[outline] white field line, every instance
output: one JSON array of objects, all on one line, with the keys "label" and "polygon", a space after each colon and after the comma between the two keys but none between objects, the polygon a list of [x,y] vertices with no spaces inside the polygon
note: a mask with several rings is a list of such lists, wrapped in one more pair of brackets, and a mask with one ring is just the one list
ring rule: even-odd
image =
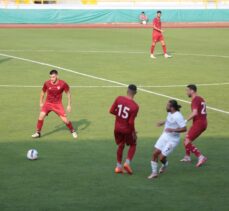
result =
[{"label": "white field line", "polygon": [[[66,68],[50,64],[33,60],[15,56],[11,55],[5,54],[0,53],[0,56],[11,58],[19,60],[36,64],[40,65],[54,68],[66,71],[67,72],[68,72],[86,77],[91,78],[98,80],[107,82],[121,86],[125,87],[129,86],[127,84],[116,81],[103,78],[95,76],[88,74],[83,73]],[[190,104],[190,102],[185,100],[174,97],[167,95],[166,95],[152,91],[143,88],[139,88],[138,90],[143,92],[166,98],[169,99],[174,99],[185,103]],[[210,110],[211,110],[226,114],[229,114],[229,111],[227,111],[220,109],[208,106],[207,108]]]},{"label": "white field line", "polygon": [[[47,52],[66,53],[92,53],[111,54],[149,54],[149,52],[141,51],[116,51],[96,50],[57,50],[41,49],[42,50],[24,49],[0,49],[1,52],[42,52]],[[172,53],[172,55],[185,56],[205,57],[211,57],[224,58],[228,59],[229,57],[229,55],[224,55],[208,54],[204,54],[186,53]],[[162,52],[160,53],[156,53],[156,55],[158,55],[162,54]]]},{"label": "white field line", "polygon": [[[114,85],[70,85],[72,89],[73,88],[125,88],[124,86]],[[138,85],[138,88],[169,88],[186,87],[187,85],[187,84],[185,85]],[[6,84],[0,84],[0,87],[15,88],[40,88],[43,86],[39,85],[24,85]],[[229,82],[224,82],[222,83],[218,83],[200,84],[195,84],[199,87],[200,86],[222,86],[229,85]]]}]

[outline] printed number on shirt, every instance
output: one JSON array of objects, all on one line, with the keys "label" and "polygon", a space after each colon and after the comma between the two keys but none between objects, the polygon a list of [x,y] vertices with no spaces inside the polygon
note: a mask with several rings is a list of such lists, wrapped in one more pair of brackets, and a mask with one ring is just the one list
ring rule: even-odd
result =
[{"label": "printed number on shirt", "polygon": [[126,119],[130,116],[129,115],[130,108],[122,105],[123,104],[119,104],[118,107],[118,116],[124,118],[122,119]]},{"label": "printed number on shirt", "polygon": [[206,113],[206,103],[204,102],[201,103],[202,107],[201,114],[205,115]]}]

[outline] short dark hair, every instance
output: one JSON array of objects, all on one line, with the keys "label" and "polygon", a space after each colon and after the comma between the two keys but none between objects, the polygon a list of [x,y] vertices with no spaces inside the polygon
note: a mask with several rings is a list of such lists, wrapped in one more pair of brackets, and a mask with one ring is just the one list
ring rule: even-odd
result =
[{"label": "short dark hair", "polygon": [[179,103],[175,100],[169,100],[170,106],[174,108],[176,111],[180,111],[180,109],[182,106],[178,104]]},{"label": "short dark hair", "polygon": [[144,10],[143,12],[142,10],[142,14],[145,14]]},{"label": "short dark hair", "polygon": [[158,9],[157,14],[160,13],[160,14],[163,13],[159,10]]},{"label": "short dark hair", "polygon": [[197,86],[194,84],[190,84],[186,87],[189,88],[190,90],[194,90],[192,91],[197,92]]},{"label": "short dark hair", "polygon": [[56,70],[51,70],[49,74],[51,75],[56,74],[54,75],[58,75],[58,71]]},{"label": "short dark hair", "polygon": [[133,84],[131,84],[128,86],[128,90],[129,90],[136,94],[137,92],[137,86]]}]

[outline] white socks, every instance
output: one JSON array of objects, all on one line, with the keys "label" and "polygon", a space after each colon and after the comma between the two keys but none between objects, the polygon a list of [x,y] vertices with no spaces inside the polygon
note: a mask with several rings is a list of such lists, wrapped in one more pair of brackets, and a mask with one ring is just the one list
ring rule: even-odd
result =
[{"label": "white socks", "polygon": [[121,163],[117,163],[117,167],[120,168],[122,168],[122,164]]},{"label": "white socks", "polygon": [[151,161],[151,163],[152,173],[157,174],[158,164],[157,162],[153,161]]},{"label": "white socks", "polygon": [[129,165],[130,164],[130,160],[128,159],[126,159],[125,163]]}]

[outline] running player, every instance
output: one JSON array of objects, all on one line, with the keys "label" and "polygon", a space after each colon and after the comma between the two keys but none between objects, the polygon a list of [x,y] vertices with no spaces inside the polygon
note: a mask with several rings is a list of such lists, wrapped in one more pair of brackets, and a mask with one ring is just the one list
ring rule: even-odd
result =
[{"label": "running player", "polygon": [[155,55],[154,54],[154,49],[156,45],[157,42],[161,42],[161,43],[163,50],[165,59],[166,58],[170,58],[171,56],[167,54],[166,44],[165,43],[163,33],[164,32],[161,27],[161,13],[162,13],[161,11],[157,11],[156,17],[154,18],[153,23],[153,30],[152,39],[151,52],[151,56],[150,56],[151,58],[156,59]]},{"label": "running player", "polygon": [[196,167],[199,167],[204,164],[207,160],[208,159],[204,156],[202,154],[193,144],[193,141],[197,139],[207,128],[207,120],[206,105],[205,100],[201,97],[197,95],[197,86],[193,84],[191,84],[187,86],[187,93],[188,97],[192,98],[192,101],[191,106],[192,112],[190,116],[188,117],[187,121],[193,120],[193,123],[191,127],[188,132],[184,141],[185,151],[186,149],[186,154],[184,157],[181,161],[182,162],[191,162],[191,156],[190,158],[191,153],[195,153],[194,154],[198,159],[198,163],[197,161]]},{"label": "running player", "polygon": [[128,86],[127,95],[128,96],[121,96],[117,97],[110,109],[110,113],[116,116],[115,126],[114,133],[116,144],[118,145],[117,154],[117,165],[115,169],[115,173],[123,173],[122,163],[123,151],[126,145],[130,146],[129,147],[127,158],[124,164],[124,169],[128,174],[132,174],[133,172],[131,168],[130,163],[134,156],[136,150],[137,134],[136,136],[135,125],[135,119],[137,115],[139,108],[138,104],[134,102],[134,98],[137,92],[137,87],[132,84]]},{"label": "running player", "polygon": [[[36,132],[31,136],[34,138],[40,138],[41,136],[41,132],[43,124],[45,118],[51,111],[55,112],[66,125],[68,127],[74,138],[77,138],[77,134],[72,125],[72,124],[67,118],[62,102],[62,96],[63,92],[65,92],[67,96],[68,99],[67,112],[71,112],[71,97],[69,85],[64,81],[63,80],[59,80],[58,76],[58,72],[55,70],[51,70],[50,73],[50,80],[46,81],[43,86],[40,96],[40,106],[41,110],[38,118]],[[45,102],[44,101],[45,92],[47,95]]]},{"label": "running player", "polygon": [[170,100],[167,104],[166,109],[168,113],[166,121],[164,121],[157,123],[158,127],[165,125],[164,127],[164,131],[158,140],[155,145],[155,149],[152,156],[151,164],[152,172],[148,179],[158,178],[158,160],[159,158],[162,164],[162,165],[159,171],[159,173],[163,173],[168,165],[167,157],[176,147],[179,144],[180,140],[180,133],[187,131],[186,127],[186,123],[184,118],[180,112],[180,110],[181,106],[179,105],[178,104],[176,100]]}]

